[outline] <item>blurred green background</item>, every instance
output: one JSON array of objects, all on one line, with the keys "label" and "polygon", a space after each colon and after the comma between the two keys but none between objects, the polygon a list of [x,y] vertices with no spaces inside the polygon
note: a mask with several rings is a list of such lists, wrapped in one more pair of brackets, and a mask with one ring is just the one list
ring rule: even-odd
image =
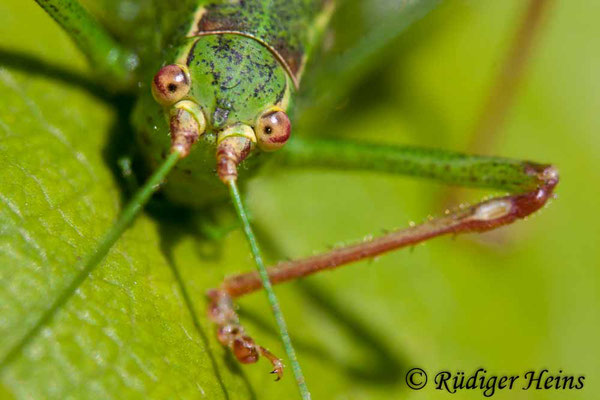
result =
[{"label": "blurred green background", "polygon": [[[600,396],[599,302],[600,219],[595,212],[598,196],[600,140],[600,53],[598,49],[600,2],[578,0],[554,2],[543,26],[521,88],[491,154],[556,164],[562,176],[554,202],[530,219],[491,233],[443,239],[276,288],[314,399],[443,399],[452,396],[428,386],[417,393],[405,387],[404,374],[412,367],[422,367],[432,377],[439,370],[471,372],[482,366],[492,375],[512,375],[540,369],[586,377],[584,390],[497,391],[493,399],[594,399]],[[289,399],[297,397],[290,373],[281,383],[273,383],[266,363],[239,367],[217,343],[205,315],[204,290],[216,286],[225,275],[252,268],[247,248],[239,232],[230,233],[221,243],[204,242],[190,226],[188,213],[177,213],[158,220],[148,214],[141,217],[109,256],[17,360],[2,370],[0,398],[170,398]],[[107,146],[111,135],[125,130],[129,99],[106,98],[87,83],[90,68],[62,31],[32,1],[4,0],[0,7],[0,255],[0,355],[8,351],[73,276],[72,264],[89,250],[119,211],[122,189],[114,175]],[[385,61],[360,81],[341,110],[322,112],[328,117],[320,132],[367,140],[420,145],[467,151],[471,132],[525,7],[522,0],[448,0],[414,25],[386,53]],[[447,187],[399,177],[362,173],[269,170],[251,182],[247,199],[269,258],[298,257],[441,213],[447,206]],[[242,317],[251,335],[278,354],[283,354],[264,295],[256,294],[240,300]],[[482,398],[481,390],[460,391],[457,398]],[[488,193],[472,191],[460,195],[471,202]],[[135,2],[122,1],[121,11],[134,7]]]}]

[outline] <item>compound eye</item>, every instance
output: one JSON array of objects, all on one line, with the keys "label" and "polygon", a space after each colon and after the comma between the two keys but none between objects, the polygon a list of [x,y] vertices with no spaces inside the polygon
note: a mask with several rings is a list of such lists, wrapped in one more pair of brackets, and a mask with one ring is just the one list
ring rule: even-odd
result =
[{"label": "compound eye", "polygon": [[153,96],[157,102],[164,106],[172,105],[187,95],[190,89],[190,81],[187,69],[185,66],[172,64],[161,68],[154,78],[152,84],[152,92]]},{"label": "compound eye", "polygon": [[290,136],[291,130],[291,123],[287,115],[284,111],[277,109],[271,109],[263,114],[258,120],[255,128],[257,137],[258,145],[263,151],[274,151],[279,149],[286,143]]}]

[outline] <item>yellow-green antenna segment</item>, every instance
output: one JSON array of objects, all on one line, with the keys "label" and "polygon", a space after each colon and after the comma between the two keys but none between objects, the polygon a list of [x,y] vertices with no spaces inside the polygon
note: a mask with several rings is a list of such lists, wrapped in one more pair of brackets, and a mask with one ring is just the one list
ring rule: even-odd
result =
[{"label": "yellow-green antenna segment", "polygon": [[278,326],[285,350],[287,354],[301,395],[303,400],[310,400],[311,396],[305,381],[305,379],[296,355],[279,303],[275,294],[262,258],[258,243],[249,222],[235,179],[231,179],[227,181],[231,197],[237,214],[241,222],[260,276],[262,284],[264,288]]}]

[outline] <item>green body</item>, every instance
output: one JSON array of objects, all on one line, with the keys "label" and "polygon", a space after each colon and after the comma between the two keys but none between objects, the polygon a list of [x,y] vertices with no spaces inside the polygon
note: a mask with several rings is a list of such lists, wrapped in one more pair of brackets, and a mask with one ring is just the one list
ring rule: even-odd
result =
[{"label": "green body", "polygon": [[[176,166],[164,188],[164,192],[171,201],[194,207],[203,207],[223,200],[228,197],[227,189],[219,180],[215,172],[215,154],[217,133],[227,127],[240,122],[253,126],[259,114],[274,105],[288,111],[307,54],[316,46],[330,5],[320,0],[252,0],[238,3],[229,1],[211,2],[199,2],[191,20],[187,19],[178,31],[188,33],[172,46],[161,63],[154,68],[154,73],[163,65],[175,63],[188,65],[191,81],[191,90],[186,98],[200,105],[207,120],[207,129],[193,149],[190,155]],[[168,118],[152,97],[149,90],[143,90],[133,118],[138,137],[138,143],[150,170],[154,169],[168,153],[170,146]],[[254,173],[266,155],[255,149],[254,153],[242,166],[240,173],[242,177]],[[153,76],[146,76],[145,81],[150,82]]]}]

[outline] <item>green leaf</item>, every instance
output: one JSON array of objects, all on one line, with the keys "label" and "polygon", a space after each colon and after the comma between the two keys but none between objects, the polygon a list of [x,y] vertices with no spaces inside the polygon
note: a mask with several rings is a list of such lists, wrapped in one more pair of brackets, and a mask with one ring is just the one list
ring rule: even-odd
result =
[{"label": "green leaf", "polygon": [[[600,396],[593,374],[599,370],[598,270],[600,226],[597,210],[600,98],[595,71],[600,69],[596,48],[598,4],[589,1],[584,10],[574,2],[557,2],[507,125],[494,147],[494,154],[556,163],[562,175],[558,199],[537,216],[493,235],[446,239],[276,288],[313,398],[383,399],[448,397],[432,387],[433,372],[444,369],[470,372],[483,365],[492,374],[518,374],[543,368],[587,377],[584,391],[499,391],[494,398],[591,398]],[[272,382],[267,362],[240,367],[215,340],[213,328],[205,316],[205,289],[217,286],[225,275],[253,269],[246,243],[238,231],[215,243],[201,240],[186,212],[162,209],[142,215],[98,268],[15,360],[1,371],[0,399],[129,398],[294,399],[297,395],[290,372],[278,383]],[[60,29],[32,2],[5,0],[0,5],[0,284],[0,358],[9,351],[74,276],[77,259],[87,254],[121,210],[125,192],[114,172],[121,136],[130,134],[126,115],[131,99],[108,98],[89,80],[89,67]],[[341,111],[319,110],[330,121],[313,134],[348,135],[362,140],[408,143],[467,150],[468,133],[499,64],[524,2],[466,1],[450,1],[410,29],[382,60],[383,67],[364,77]],[[389,176],[347,173],[271,170],[251,182],[247,199],[263,246],[272,258],[305,256],[339,241],[348,241],[442,212],[440,186]],[[242,320],[253,337],[279,355],[284,355],[263,293],[240,299]],[[430,372],[430,385],[417,393],[405,388],[404,373],[414,366]],[[481,391],[462,391],[459,398],[481,399]]]},{"label": "green leaf", "polygon": [[[121,190],[108,163],[111,134],[128,134],[127,122],[105,98],[96,97],[83,82],[85,62],[59,28],[33,3],[12,2],[1,6],[3,33],[3,65],[0,69],[0,159],[3,167],[0,176],[0,310],[0,355],[5,356],[35,323],[76,274],[75,264],[91,250],[121,210]],[[203,291],[218,283],[222,274],[218,273],[197,292],[195,310],[186,302],[181,281],[161,240],[158,225],[151,217],[141,217],[105,260],[15,361],[3,369],[3,385],[18,398],[199,398],[247,398],[249,389],[241,378],[237,367],[227,368],[224,348],[216,344],[212,328],[204,316]],[[24,21],[36,27],[35,34],[19,31]],[[49,77],[45,72],[62,71]]]}]

